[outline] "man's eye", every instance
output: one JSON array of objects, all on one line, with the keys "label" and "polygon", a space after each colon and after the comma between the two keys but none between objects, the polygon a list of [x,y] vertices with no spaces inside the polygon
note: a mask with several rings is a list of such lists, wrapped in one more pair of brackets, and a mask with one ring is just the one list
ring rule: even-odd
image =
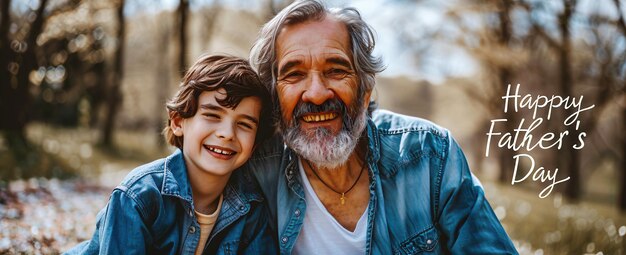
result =
[{"label": "man's eye", "polygon": [[304,73],[300,72],[290,72],[283,76],[282,80],[291,80],[289,81],[295,80],[302,79],[300,78],[304,77]]},{"label": "man's eye", "polygon": [[332,68],[334,69],[329,69],[326,73],[329,77],[334,78],[342,78],[346,76],[346,75],[350,73],[342,69]]}]

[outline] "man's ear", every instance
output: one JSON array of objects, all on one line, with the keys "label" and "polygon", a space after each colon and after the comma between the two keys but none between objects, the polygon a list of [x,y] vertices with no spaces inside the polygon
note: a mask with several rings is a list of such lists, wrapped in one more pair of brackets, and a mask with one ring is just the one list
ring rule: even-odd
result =
[{"label": "man's ear", "polygon": [[183,136],[183,132],[184,120],[178,113],[174,112],[173,112],[171,113],[170,114],[170,128],[172,131],[174,135],[178,137]]},{"label": "man's ear", "polygon": [[363,103],[364,108],[362,109],[368,109],[370,102],[370,101],[372,90],[368,90],[370,91],[366,91],[363,96],[364,98],[362,99],[364,99]]}]

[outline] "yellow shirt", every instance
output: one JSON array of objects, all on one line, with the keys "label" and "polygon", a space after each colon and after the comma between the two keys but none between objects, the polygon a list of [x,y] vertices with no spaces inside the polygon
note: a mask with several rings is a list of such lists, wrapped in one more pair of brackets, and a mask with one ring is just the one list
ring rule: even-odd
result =
[{"label": "yellow shirt", "polygon": [[208,215],[200,213],[196,210],[195,213],[198,222],[200,226],[200,239],[194,255],[200,255],[203,251],[209,236],[216,222],[220,212],[223,199],[223,195],[220,196],[217,208],[212,214]]}]

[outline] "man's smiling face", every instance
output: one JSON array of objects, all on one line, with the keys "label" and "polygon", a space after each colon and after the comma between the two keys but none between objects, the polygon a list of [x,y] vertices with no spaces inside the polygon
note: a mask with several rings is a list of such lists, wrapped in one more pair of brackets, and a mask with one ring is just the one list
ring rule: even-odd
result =
[{"label": "man's smiling face", "polygon": [[[352,152],[360,134],[364,128],[365,102],[369,102],[369,92],[363,99],[358,100],[358,79],[353,65],[349,35],[346,26],[332,17],[327,16],[321,20],[308,21],[283,27],[278,37],[276,45],[277,65],[277,75],[276,90],[280,104],[282,119],[281,128],[287,144],[299,154],[321,166],[330,167],[342,164],[348,158],[338,150],[347,150],[347,155]],[[303,144],[294,144],[299,141]]]}]

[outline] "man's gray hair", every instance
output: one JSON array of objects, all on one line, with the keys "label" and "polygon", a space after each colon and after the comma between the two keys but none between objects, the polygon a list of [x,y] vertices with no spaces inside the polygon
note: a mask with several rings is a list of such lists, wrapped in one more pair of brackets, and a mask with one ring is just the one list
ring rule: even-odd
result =
[{"label": "man's gray hair", "polygon": [[276,54],[276,40],[280,31],[284,26],[297,24],[312,20],[319,21],[323,19],[326,15],[330,15],[345,24],[349,34],[352,51],[353,63],[359,82],[358,101],[363,100],[364,92],[373,90],[375,83],[375,75],[385,69],[381,58],[373,55],[375,42],[373,29],[368,24],[363,21],[359,12],[353,8],[336,8],[328,9],[320,2],[316,0],[305,0],[303,1],[296,1],[282,10],[263,27],[250,52],[250,61],[252,66],[258,73],[263,83],[269,85],[274,99],[277,99],[275,89],[277,67]]}]

